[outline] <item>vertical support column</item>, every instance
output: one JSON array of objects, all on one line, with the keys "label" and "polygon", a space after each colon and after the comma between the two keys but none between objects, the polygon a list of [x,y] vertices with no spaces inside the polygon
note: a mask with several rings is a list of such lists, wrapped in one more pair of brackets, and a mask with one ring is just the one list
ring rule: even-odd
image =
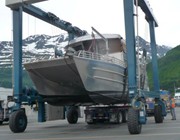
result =
[{"label": "vertical support column", "polygon": [[129,95],[130,97],[134,97],[137,92],[137,87],[136,70],[136,56],[135,43],[135,39],[134,22],[134,0],[124,0],[124,11],[125,23],[126,41],[127,53],[128,71],[128,83]]},{"label": "vertical support column", "polygon": [[157,55],[156,43],[155,38],[155,29],[154,31],[155,26],[155,22],[153,21],[149,21],[150,35],[150,40],[151,44],[150,42],[151,47],[152,59],[152,63],[153,79],[154,91],[159,92],[160,90],[159,81],[158,70]]},{"label": "vertical support column", "polygon": [[14,58],[13,67],[13,83],[14,97],[16,101],[17,105],[17,109],[19,109],[21,106],[21,102],[22,84],[22,7],[17,8],[19,9],[13,9],[13,54]]},{"label": "vertical support column", "polygon": [[42,101],[38,101],[38,122],[45,122],[46,120],[46,116],[45,107],[45,103]]}]

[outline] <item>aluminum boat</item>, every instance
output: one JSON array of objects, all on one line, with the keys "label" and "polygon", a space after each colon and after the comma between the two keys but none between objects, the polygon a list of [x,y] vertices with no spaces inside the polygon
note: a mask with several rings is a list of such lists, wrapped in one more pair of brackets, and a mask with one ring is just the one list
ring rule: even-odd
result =
[{"label": "aluminum boat", "polygon": [[34,62],[24,64],[25,69],[27,70],[31,78],[35,85],[37,90],[41,96],[43,96],[44,100],[50,104],[55,105],[80,105],[103,104],[113,104],[126,103],[128,102],[127,81],[127,70],[126,51],[125,42],[123,38],[119,35],[113,34],[103,34],[103,37],[106,38],[106,41],[98,35],[87,35],[73,39],[68,44],[64,49],[66,53],[63,56],[49,60],[41,60]]}]

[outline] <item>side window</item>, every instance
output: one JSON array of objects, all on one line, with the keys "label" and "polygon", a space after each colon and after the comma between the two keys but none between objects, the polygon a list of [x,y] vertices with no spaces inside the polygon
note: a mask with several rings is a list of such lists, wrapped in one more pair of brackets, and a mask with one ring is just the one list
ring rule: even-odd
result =
[{"label": "side window", "polygon": [[76,51],[83,50],[82,45],[78,45],[74,47],[73,47]]}]

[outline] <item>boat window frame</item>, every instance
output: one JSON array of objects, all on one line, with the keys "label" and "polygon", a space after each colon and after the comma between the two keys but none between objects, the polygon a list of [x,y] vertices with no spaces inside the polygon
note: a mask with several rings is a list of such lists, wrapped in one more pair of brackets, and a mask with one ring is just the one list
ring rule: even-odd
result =
[{"label": "boat window frame", "polygon": [[[84,50],[84,46],[82,42],[77,42],[77,43],[70,45],[70,46],[77,51]],[[77,46],[81,46],[81,49],[77,50],[76,50]]]}]

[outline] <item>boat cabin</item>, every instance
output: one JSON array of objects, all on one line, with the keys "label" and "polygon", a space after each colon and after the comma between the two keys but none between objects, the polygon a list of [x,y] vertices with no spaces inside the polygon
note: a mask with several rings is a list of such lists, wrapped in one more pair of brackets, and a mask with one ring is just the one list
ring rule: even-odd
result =
[{"label": "boat cabin", "polygon": [[84,50],[85,51],[94,53],[104,55],[108,55],[119,59],[123,59],[123,55],[126,51],[125,41],[124,40],[120,35],[112,34],[106,34],[102,35],[107,39],[107,45],[106,43],[100,36],[96,35],[93,36],[89,35],[84,36],[80,37],[77,38],[69,42],[68,46],[65,47],[66,50],[69,47],[73,48],[76,51]]}]

